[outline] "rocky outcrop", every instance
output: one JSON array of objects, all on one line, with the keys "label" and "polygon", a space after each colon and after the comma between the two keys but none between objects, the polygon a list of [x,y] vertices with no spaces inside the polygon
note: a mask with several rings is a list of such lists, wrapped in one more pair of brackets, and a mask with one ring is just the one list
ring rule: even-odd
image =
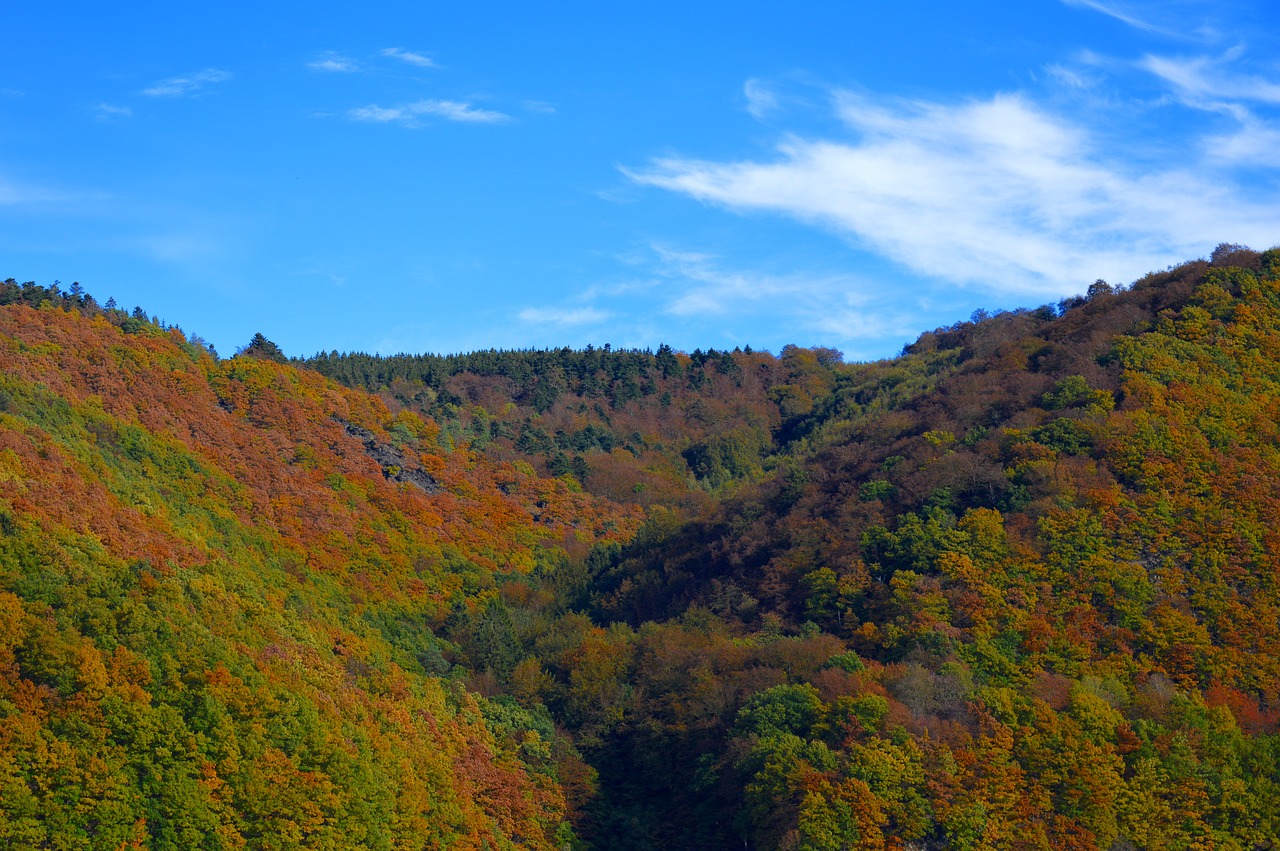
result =
[{"label": "rocky outcrop", "polygon": [[379,440],[375,434],[367,429],[339,419],[347,434],[361,441],[367,454],[379,464],[386,479],[399,483],[410,483],[429,495],[439,492],[440,486],[436,480],[408,457],[403,451],[391,444]]}]

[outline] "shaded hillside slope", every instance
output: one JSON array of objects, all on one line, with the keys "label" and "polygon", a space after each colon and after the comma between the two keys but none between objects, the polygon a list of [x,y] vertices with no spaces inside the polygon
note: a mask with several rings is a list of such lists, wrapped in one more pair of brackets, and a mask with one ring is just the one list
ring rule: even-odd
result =
[{"label": "shaded hillside slope", "polygon": [[632,545],[597,549],[580,584],[555,603],[530,593],[507,597],[521,650],[533,657],[503,684],[566,720],[603,780],[588,832],[599,847],[895,847],[895,843],[962,848],[1271,847],[1280,829],[1280,511],[1274,484],[1280,477],[1280,251],[1259,254],[1227,245],[1213,256],[1115,290],[1102,284],[1061,306],[985,317],[925,335],[898,360],[837,368],[832,391],[775,430],[763,480],[747,483],[690,519],[658,509]]}]

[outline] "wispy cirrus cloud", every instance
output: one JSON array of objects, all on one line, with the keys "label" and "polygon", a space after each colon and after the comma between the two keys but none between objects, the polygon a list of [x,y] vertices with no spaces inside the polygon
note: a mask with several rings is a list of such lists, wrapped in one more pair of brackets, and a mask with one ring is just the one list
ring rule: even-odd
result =
[{"label": "wispy cirrus cloud", "polygon": [[100,120],[105,121],[115,119],[122,119],[131,117],[133,114],[132,108],[125,106],[120,106],[109,104],[104,102],[96,105],[93,109],[95,116]]},{"label": "wispy cirrus cloud", "polygon": [[1059,84],[1070,89],[1082,91],[1091,89],[1099,83],[1099,77],[1081,68],[1062,63],[1051,63],[1043,67],[1048,76]]},{"label": "wispy cirrus cloud", "polygon": [[816,289],[813,276],[776,276],[756,271],[729,271],[720,267],[715,256],[705,252],[678,250],[656,245],[652,247],[660,262],[658,272],[662,277],[682,282],[676,291],[662,306],[663,312],[677,316],[703,316],[728,314],[740,310],[749,303],[773,300],[781,296],[802,295]]},{"label": "wispy cirrus cloud", "polygon": [[1210,0],[1100,0],[1059,0],[1063,5],[1097,13],[1106,16],[1146,35],[1174,42],[1209,44],[1217,44],[1234,39],[1250,15],[1250,2]]},{"label": "wispy cirrus cloud", "polygon": [[845,271],[807,271],[784,273],[728,267],[721,258],[707,252],[679,250],[657,245],[651,247],[656,257],[655,273],[668,284],[659,303],[661,312],[671,316],[702,320],[721,317],[735,323],[752,314],[770,316],[811,339],[857,346],[857,342],[910,334],[916,321],[900,309],[906,300],[894,292],[887,300],[870,281]]},{"label": "wispy cirrus cloud", "polygon": [[416,52],[409,51],[399,47],[390,47],[382,50],[381,55],[385,57],[393,58],[414,66],[426,68],[434,68],[439,67],[436,62],[427,56]]},{"label": "wispy cirrus cloud", "polygon": [[[1066,89],[1082,92],[1101,89],[1104,82],[1121,83],[1136,71],[1148,77],[1141,87],[1147,89],[1152,78],[1163,91],[1156,100],[1134,101],[1139,112],[1180,107],[1218,115],[1216,119],[1199,118],[1173,125],[1193,127],[1187,147],[1199,150],[1209,165],[1276,166],[1280,161],[1280,71],[1270,50],[1250,50],[1249,40],[1266,31],[1246,27],[1235,30],[1222,30],[1210,19],[1236,7],[1197,0],[1161,4],[1147,3],[1150,12],[1178,18],[1167,30],[1144,25],[1150,18],[1131,11],[1138,3],[1125,6],[1092,0],[1061,0],[1064,4],[1103,12],[1140,28],[1178,37],[1182,42],[1198,42],[1201,51],[1172,54],[1148,52],[1136,58],[1123,59],[1081,49],[1070,59],[1045,65],[1047,74]],[[1230,43],[1229,49],[1206,52],[1207,45]]]},{"label": "wispy cirrus cloud", "polygon": [[396,107],[384,107],[373,105],[351,109],[348,114],[354,120],[376,123],[399,123],[411,126],[419,125],[423,119],[433,117],[460,123],[498,123],[510,120],[510,116],[504,113],[475,107],[466,102],[437,99],[425,99]]},{"label": "wispy cirrus cloud", "polygon": [[316,59],[307,63],[307,67],[313,71],[333,73],[351,73],[359,70],[360,66],[355,60],[333,51],[326,51]]},{"label": "wispy cirrus cloud", "polygon": [[1168,86],[1171,94],[1179,103],[1190,108],[1225,115],[1232,125],[1224,131],[1206,133],[1199,142],[1208,160],[1218,163],[1263,165],[1274,171],[1280,162],[1280,117],[1276,109],[1280,104],[1280,77],[1276,76],[1274,66],[1261,70],[1245,62],[1245,50],[1234,48],[1219,56],[1184,56],[1178,57],[1147,55],[1137,62],[1137,67],[1153,75]]},{"label": "wispy cirrus cloud", "polygon": [[1060,0],[1067,6],[1092,10],[1112,18],[1134,28],[1151,33],[1165,36],[1186,37],[1176,31],[1153,23],[1122,3],[1106,2],[1099,0]]},{"label": "wispy cirrus cloud", "polygon": [[[1280,127],[1247,116],[1234,131],[1206,137],[1203,147],[1207,156],[1212,160],[1230,164],[1258,164],[1273,169],[1276,163],[1280,162]],[[1280,225],[1276,225],[1277,235],[1276,239],[1280,239]]]},{"label": "wispy cirrus cloud", "polygon": [[[885,291],[860,276],[843,270],[781,272],[734,264],[713,253],[653,243],[619,258],[633,273],[625,279],[599,282],[555,306],[524,307],[515,315],[522,322],[556,331],[589,331],[597,340],[608,339],[628,345],[652,345],[655,340],[691,339],[705,345],[708,332],[720,337],[719,345],[747,344],[778,347],[789,342],[836,345],[859,359],[884,351],[887,341],[896,341],[918,331],[919,316],[911,312],[929,298]],[[747,329],[770,328],[767,340]]]},{"label": "wispy cirrus cloud", "polygon": [[1170,84],[1182,100],[1190,105],[1200,105],[1240,101],[1254,102],[1280,106],[1280,80],[1267,78],[1260,75],[1235,73],[1230,68],[1232,61],[1240,57],[1242,51],[1234,50],[1219,58],[1204,56],[1180,57],[1144,56],[1138,66]]},{"label": "wispy cirrus cloud", "polygon": [[1016,94],[952,103],[875,98],[837,91],[834,106],[853,139],[808,139],[793,134],[780,141],[775,157],[759,161],[718,162],[686,157],[666,157],[624,172],[635,182],[679,193],[737,212],[772,212],[824,227],[914,272],[938,280],[977,285],[997,292],[1051,295],[1078,290],[1081,282],[1097,276],[1128,281],[1172,261],[1199,254],[1212,235],[1267,246],[1276,239],[1280,216],[1280,201],[1244,192],[1230,182],[1175,166],[1143,165],[1111,158],[1085,125],[1057,115]]},{"label": "wispy cirrus cloud", "polygon": [[779,98],[771,86],[756,78],[751,78],[744,83],[743,92],[747,102],[747,112],[757,119],[763,119],[771,112],[777,109],[779,105]]},{"label": "wispy cirrus cloud", "polygon": [[526,307],[518,312],[517,317],[522,322],[560,327],[590,325],[601,323],[612,318],[614,314],[610,311],[592,307]]},{"label": "wispy cirrus cloud", "polygon": [[179,97],[197,94],[206,90],[211,86],[231,79],[233,75],[225,70],[208,68],[188,75],[172,77],[154,84],[142,90],[142,94],[153,97]]}]

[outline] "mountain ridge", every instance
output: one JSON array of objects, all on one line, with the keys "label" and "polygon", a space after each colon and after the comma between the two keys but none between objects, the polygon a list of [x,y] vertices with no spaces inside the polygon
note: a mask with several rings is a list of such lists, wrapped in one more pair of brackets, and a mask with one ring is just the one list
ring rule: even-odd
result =
[{"label": "mountain ridge", "polygon": [[558,350],[394,359],[332,355],[282,364],[265,339],[224,361],[178,331],[73,295],[7,282],[0,300],[0,605],[19,628],[0,642],[0,835],[15,847],[308,847],[337,842],[352,847],[736,847],[777,848],[1270,847],[1280,840],[1280,502],[1268,486],[1280,473],[1280,253],[1223,245],[1209,258],[1038,309],[984,315],[924,334],[894,360],[846,365],[832,349],[679,353]]}]

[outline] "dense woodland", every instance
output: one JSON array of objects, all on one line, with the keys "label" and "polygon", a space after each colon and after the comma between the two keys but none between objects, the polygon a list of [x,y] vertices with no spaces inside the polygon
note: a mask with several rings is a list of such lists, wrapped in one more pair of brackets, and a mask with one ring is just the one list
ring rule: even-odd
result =
[{"label": "dense woodland", "polygon": [[292,361],[262,334],[231,359],[142,311],[100,305],[81,289],[0,283],[0,820],[0,844],[14,848],[1194,848],[1265,849],[1280,843],[1280,310],[1280,253],[1223,245],[1211,257],[1041,308],[987,315],[924,334],[895,360],[847,365],[834,350],[650,352],[590,349],[383,357],[332,352]]}]

